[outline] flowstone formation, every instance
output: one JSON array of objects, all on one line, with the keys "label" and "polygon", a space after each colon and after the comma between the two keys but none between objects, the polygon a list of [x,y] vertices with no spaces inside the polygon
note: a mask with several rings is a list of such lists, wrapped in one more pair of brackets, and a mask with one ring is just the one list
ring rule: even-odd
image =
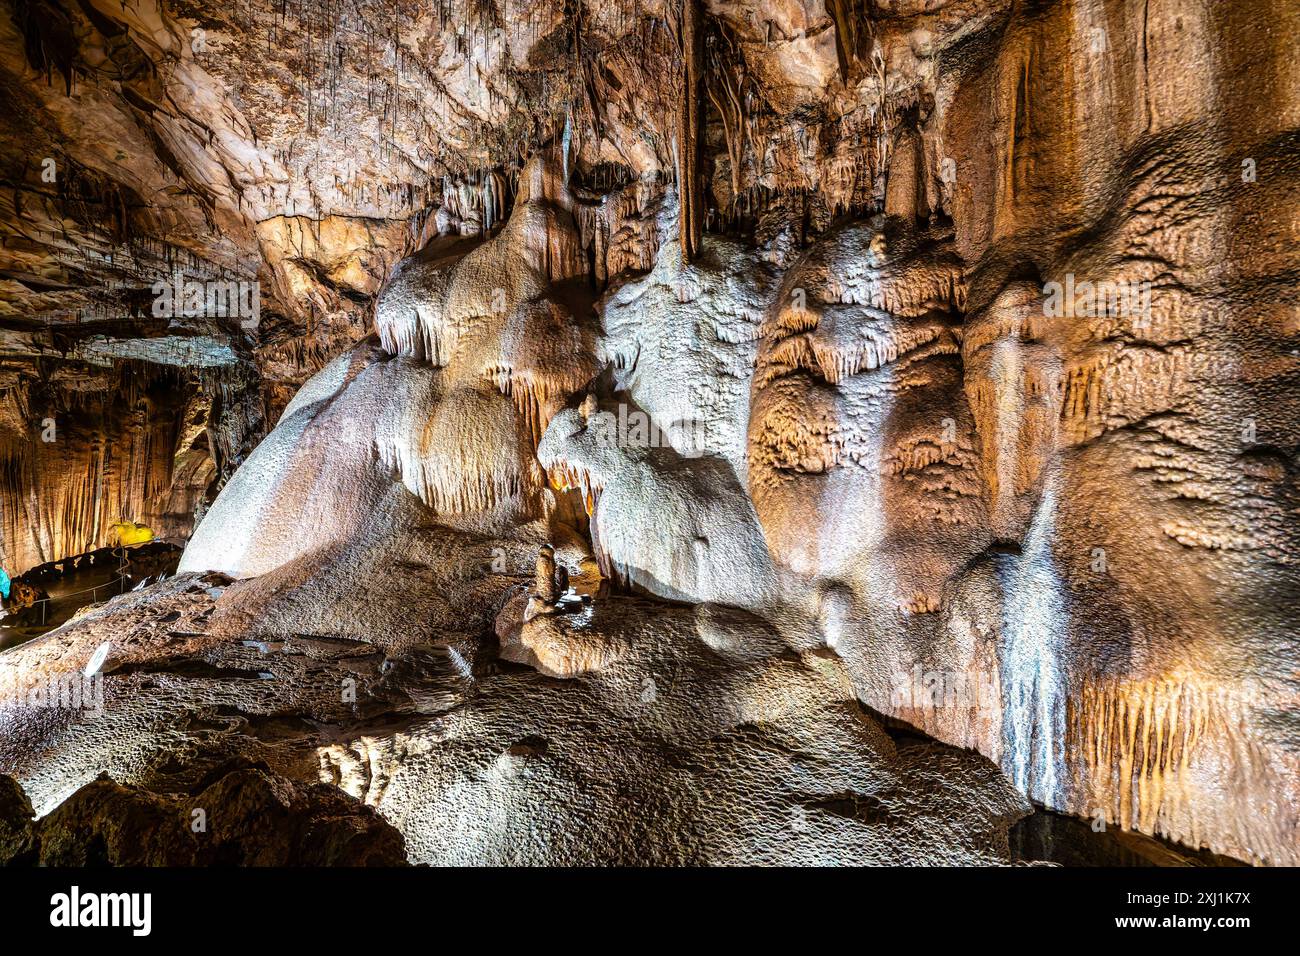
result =
[{"label": "flowstone formation", "polygon": [[[0,131],[12,197],[0,220],[15,259],[0,285],[0,305],[19,316],[0,384],[4,559],[30,565],[100,545],[114,524],[143,523],[188,543],[177,576],[95,606],[46,636],[0,654],[0,764],[46,821],[80,788],[126,787],[154,808],[187,806],[232,759],[251,761],[289,807],[314,783],[343,789],[397,829],[412,863],[1012,863],[1009,829],[1035,805],[1258,864],[1300,864],[1298,671],[1300,348],[1294,304],[1300,108],[1295,7],[1150,0],[710,3],[402,3],[381,18],[362,0],[327,6],[243,3],[199,27],[220,57],[183,43],[193,10],[95,2],[95,16],[13,14],[1,79],[31,115],[56,117],[48,148],[80,172],[57,196],[19,156],[14,123]],[[255,278],[264,293],[262,324],[140,316],[142,288],[173,265],[186,275]],[[119,174],[78,122],[136,144]],[[68,679],[90,694],[91,708],[41,706]],[[30,859],[40,834],[6,822],[1,844]],[[75,242],[134,255],[71,267]],[[43,407],[54,408],[65,443],[36,446]],[[101,331],[70,319],[75,308],[117,310]],[[84,206],[121,211],[102,235]]]}]

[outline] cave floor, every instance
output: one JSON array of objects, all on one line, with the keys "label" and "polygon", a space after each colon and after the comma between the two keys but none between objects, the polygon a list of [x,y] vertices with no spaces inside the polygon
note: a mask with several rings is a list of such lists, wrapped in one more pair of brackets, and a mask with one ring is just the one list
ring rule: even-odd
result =
[{"label": "cave floor", "polygon": [[[598,600],[581,625],[582,655],[566,680],[502,658],[490,631],[392,648],[339,634],[270,632],[259,603],[278,589],[210,574],[184,574],[95,606],[75,620],[0,657],[0,772],[15,776],[43,816],[104,771],[116,781],[162,794],[187,792],[226,761],[252,761],[303,785],[330,783],[377,811],[403,834],[410,862],[436,864],[943,864],[1189,865],[1197,856],[1130,834],[1093,834],[1085,823],[1034,812],[995,766],[980,755],[912,735],[892,734],[858,703],[834,653],[793,649],[762,633],[753,616],[614,595]],[[105,641],[109,645],[99,711],[75,714],[24,706],[23,687],[80,669]]]}]

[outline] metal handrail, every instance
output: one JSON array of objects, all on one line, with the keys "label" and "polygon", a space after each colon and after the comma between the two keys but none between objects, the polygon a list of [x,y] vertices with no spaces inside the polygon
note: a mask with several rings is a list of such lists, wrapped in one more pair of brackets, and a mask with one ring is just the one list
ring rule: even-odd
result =
[{"label": "metal handrail", "polygon": [[[92,593],[92,599],[91,603],[95,603],[97,599],[95,592],[102,588],[110,588],[128,580],[127,575],[121,575],[112,581],[94,587],[43,599],[39,599],[27,607],[33,607],[38,604],[45,605],[87,593]],[[42,606],[42,617],[41,624],[45,624],[45,608]]]},{"label": "metal handrail", "polygon": [[[122,550],[119,566],[119,576],[112,581],[86,589],[36,600],[30,605],[26,605],[22,610],[41,605],[41,627],[46,623],[46,605],[82,594],[92,593],[92,605],[97,599],[97,591],[102,588],[110,588],[128,580],[127,574],[121,573],[126,569],[125,546],[120,546]],[[125,592],[119,590],[119,594]]]}]

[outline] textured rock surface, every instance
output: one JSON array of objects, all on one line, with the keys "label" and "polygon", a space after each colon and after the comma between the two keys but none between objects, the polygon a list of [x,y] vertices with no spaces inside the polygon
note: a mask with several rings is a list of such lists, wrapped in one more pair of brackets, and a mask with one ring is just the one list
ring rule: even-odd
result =
[{"label": "textured rock surface", "polygon": [[[53,812],[32,826],[29,819],[26,841],[0,843],[0,866],[35,862],[43,866],[192,866],[215,865],[278,866],[401,866],[406,862],[402,837],[371,810],[329,786],[297,784],[263,768],[216,768],[209,779],[187,794],[157,794],[121,785],[104,776],[82,787]],[[6,800],[2,826],[18,831],[23,823],[25,797],[16,804]],[[3,777],[0,786],[10,791],[18,787],[11,778]]]},{"label": "textured rock surface", "polygon": [[[625,597],[606,599],[558,626],[566,647],[588,647],[597,665],[562,682],[499,660],[489,628],[471,637],[444,632],[431,644],[408,632],[400,646],[282,632],[272,623],[288,594],[261,606],[255,630],[238,622],[268,576],[223,587],[216,576],[183,576],[121,597],[44,638],[1,656],[5,688],[0,764],[19,778],[44,817],[42,833],[72,833],[73,853],[85,845],[76,829],[137,785],[160,795],[130,797],[142,818],[178,811],[182,821],[208,798],[214,838],[218,815],[268,800],[284,786],[253,773],[253,797],[228,798],[214,788],[241,792],[248,771],[209,785],[212,769],[237,753],[302,782],[331,783],[373,807],[402,833],[411,863],[1009,863],[1007,831],[1028,808],[992,764],[977,755],[932,744],[898,745],[857,704],[843,666],[825,650],[792,648],[750,614],[706,605],[696,609]],[[104,665],[103,709],[94,714],[27,707],[23,688],[76,667],[109,635],[116,635]],[[186,833],[161,846],[157,862],[194,849]],[[232,828],[257,848],[265,841],[242,821]],[[91,782],[103,768],[123,785]],[[494,604],[507,597],[511,579],[502,579]],[[359,824],[350,816],[338,826],[349,836]]]},{"label": "textured rock surface", "polygon": [[[893,746],[862,707],[988,757],[1022,798],[1257,863],[1300,863],[1297,532],[1300,365],[1295,305],[1300,64],[1294,4],[1148,0],[705,3],[399,3],[155,5],[96,0],[92,9],[21,3],[0,19],[0,84],[16,105],[0,130],[3,357],[0,379],[4,560],[32,564],[92,545],[123,517],[193,534],[178,580],[123,598],[0,658],[9,694],[0,769],[19,777],[43,814],[103,769],[146,787],[227,756],[249,755],[300,781],[320,777],[364,798],[401,829],[417,861],[743,861],[882,860],[1005,860],[1005,826],[1023,804],[975,756]],[[150,282],[173,274],[256,279],[263,295],[262,323],[160,320],[148,313]],[[24,681],[82,665],[114,627],[105,718],[72,726],[50,713],[9,710]],[[574,590],[534,594],[536,554],[549,541]],[[37,446],[45,406],[66,426],[64,444]]]},{"label": "textured rock surface", "polygon": [[19,784],[10,777],[0,775],[0,865],[21,865],[36,861],[38,846],[37,830],[33,809],[29,800]]},{"label": "textured rock surface", "polygon": [[4,392],[0,409],[0,453],[5,485],[0,501],[1,562],[13,573],[115,543],[113,526],[125,520],[147,525],[158,538],[184,543],[191,531],[195,509],[217,477],[205,429],[208,418],[207,402],[197,389],[187,402],[181,376],[145,367],[129,367],[106,379],[83,375],[54,376],[43,381],[28,378]]}]

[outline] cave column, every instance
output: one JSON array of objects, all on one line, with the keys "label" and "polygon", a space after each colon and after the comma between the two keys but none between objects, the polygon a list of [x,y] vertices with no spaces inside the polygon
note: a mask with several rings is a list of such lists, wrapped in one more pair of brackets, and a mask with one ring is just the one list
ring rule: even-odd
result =
[{"label": "cave column", "polygon": [[702,243],[703,225],[703,185],[700,164],[700,137],[701,67],[703,56],[702,18],[698,0],[682,0],[681,29],[682,57],[682,82],[679,106],[676,165],[679,199],[679,232],[684,261],[689,261],[698,255]]}]

